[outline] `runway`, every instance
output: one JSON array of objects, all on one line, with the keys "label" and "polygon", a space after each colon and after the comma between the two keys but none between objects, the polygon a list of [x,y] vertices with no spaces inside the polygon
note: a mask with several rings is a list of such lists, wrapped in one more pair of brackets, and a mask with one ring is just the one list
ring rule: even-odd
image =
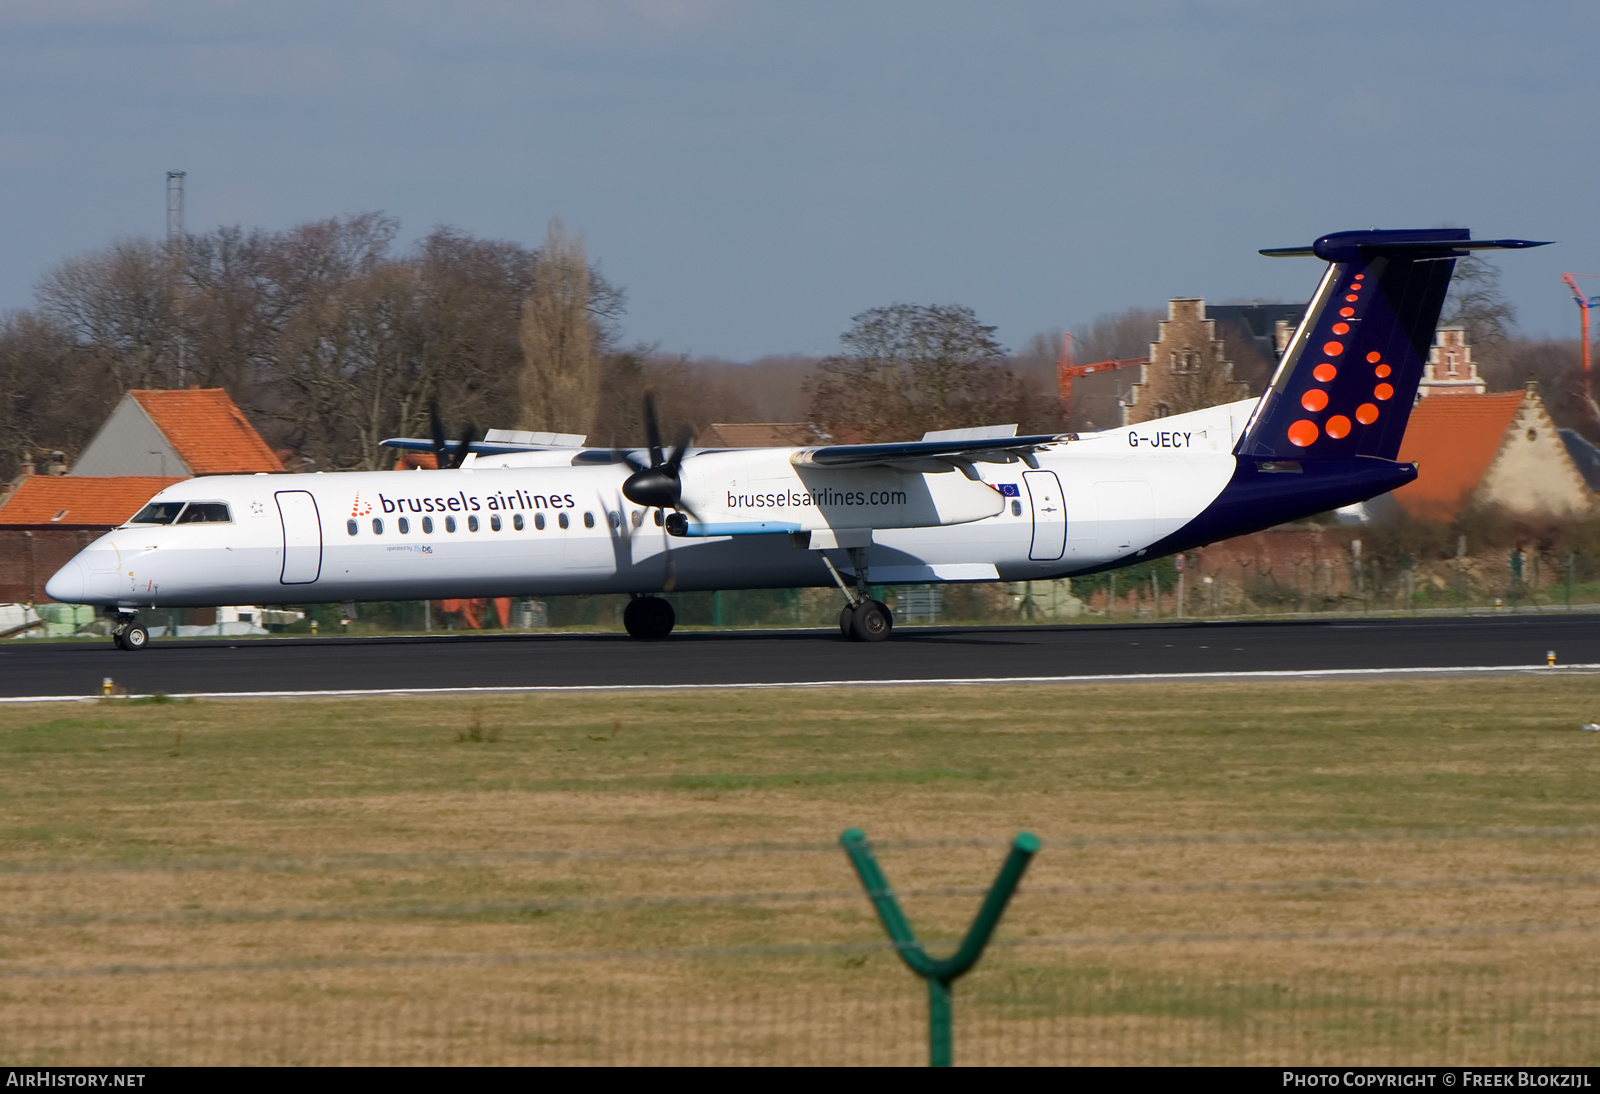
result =
[{"label": "runway", "polygon": [[215,639],[156,642],[143,652],[125,653],[106,641],[67,644],[14,641],[0,646],[0,698],[98,695],[105,676],[133,694],[174,694],[555,687],[681,686],[1006,680],[1162,674],[1304,673],[1337,670],[1460,670],[1478,666],[1535,668],[1554,650],[1560,665],[1600,665],[1600,615],[1552,614],[1536,616],[1275,622],[997,627],[903,627],[881,644],[846,643],[834,630],[682,632],[661,643],[638,643],[620,634],[461,635],[370,639]]}]

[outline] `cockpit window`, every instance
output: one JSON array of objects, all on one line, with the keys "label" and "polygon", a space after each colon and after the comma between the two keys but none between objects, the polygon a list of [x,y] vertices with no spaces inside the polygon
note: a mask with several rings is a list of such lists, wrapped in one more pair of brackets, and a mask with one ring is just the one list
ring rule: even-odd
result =
[{"label": "cockpit window", "polygon": [[212,502],[191,502],[185,508],[176,523],[180,524],[197,523],[225,523],[231,520],[227,504]]},{"label": "cockpit window", "polygon": [[163,525],[173,523],[183,506],[181,501],[155,501],[146,506],[130,519],[129,524],[154,524]]}]

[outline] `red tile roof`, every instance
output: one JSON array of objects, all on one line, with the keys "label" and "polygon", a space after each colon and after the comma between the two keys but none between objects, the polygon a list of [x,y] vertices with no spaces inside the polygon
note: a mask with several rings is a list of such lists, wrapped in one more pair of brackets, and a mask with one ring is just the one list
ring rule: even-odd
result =
[{"label": "red tile roof", "polygon": [[1523,391],[1483,395],[1439,392],[1422,399],[1413,411],[1399,453],[1399,460],[1419,463],[1418,480],[1393,492],[1396,500],[1416,519],[1449,520],[1456,516],[1482,480],[1502,444],[1524,398]]},{"label": "red tile roof", "polygon": [[177,390],[133,390],[129,392],[164,434],[182,459],[196,475],[283,472],[284,466],[224,390],[220,388],[192,388]]},{"label": "red tile roof", "polygon": [[178,477],[132,476],[104,477],[35,475],[24,478],[15,490],[0,500],[0,526],[89,527],[115,527],[126,521],[160,490],[185,479]]}]

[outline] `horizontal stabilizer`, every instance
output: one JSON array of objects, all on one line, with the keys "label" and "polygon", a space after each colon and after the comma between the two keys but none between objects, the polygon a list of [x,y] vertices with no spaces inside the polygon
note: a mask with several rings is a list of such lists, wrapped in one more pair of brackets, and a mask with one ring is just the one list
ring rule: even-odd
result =
[{"label": "horizontal stabilizer", "polygon": [[1464,257],[1469,250],[1522,249],[1548,245],[1549,241],[1536,241],[1512,239],[1490,240],[1472,240],[1467,229],[1438,228],[1432,229],[1351,231],[1330,234],[1320,238],[1308,247],[1262,249],[1258,253],[1270,257],[1314,256],[1329,262],[1351,262],[1383,256],[1401,257],[1409,259]]}]

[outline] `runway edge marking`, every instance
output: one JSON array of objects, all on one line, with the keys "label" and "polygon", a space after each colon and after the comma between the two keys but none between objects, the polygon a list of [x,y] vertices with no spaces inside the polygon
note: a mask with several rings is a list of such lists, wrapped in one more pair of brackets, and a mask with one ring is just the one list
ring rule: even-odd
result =
[{"label": "runway edge marking", "polygon": [[[1002,684],[1058,684],[1295,679],[1387,676],[1488,675],[1525,674],[1548,675],[1584,674],[1600,671],[1600,663],[1549,666],[1529,665],[1239,671],[1235,672],[1122,674],[998,677],[674,684],[551,685],[352,689],[166,693],[172,699],[223,699],[368,696],[494,693],[513,694],[591,692],[625,692],[937,686],[992,686]],[[0,703],[80,702],[107,698],[101,694],[0,697]],[[116,696],[118,699],[151,698],[156,693]]]}]

